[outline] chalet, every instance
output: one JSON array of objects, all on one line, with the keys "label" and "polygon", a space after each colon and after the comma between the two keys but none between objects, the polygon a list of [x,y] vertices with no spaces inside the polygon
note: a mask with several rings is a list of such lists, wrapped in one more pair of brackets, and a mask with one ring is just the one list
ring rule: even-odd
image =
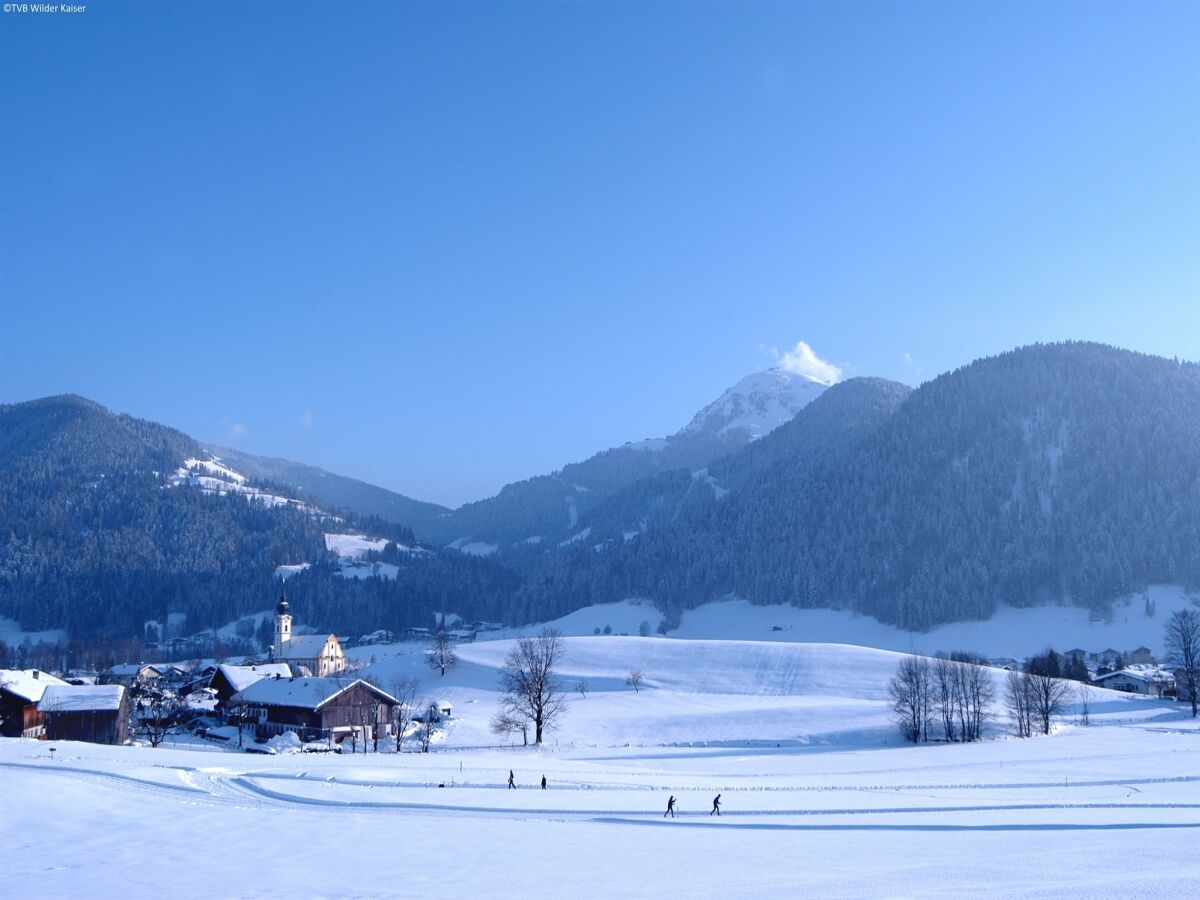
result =
[{"label": "chalet", "polygon": [[103,685],[120,685],[131,687],[136,684],[144,683],[161,677],[162,673],[158,668],[145,664],[124,664],[113,666],[99,675],[97,683]]},{"label": "chalet", "polygon": [[1096,686],[1108,689],[1138,694],[1149,695],[1154,693],[1152,677],[1147,673],[1125,669],[1099,676],[1092,681]]},{"label": "chalet", "polygon": [[231,698],[229,707],[246,709],[259,737],[263,738],[294,731],[304,742],[326,739],[339,741],[354,734],[368,740],[389,730],[396,698],[363,680],[310,677],[272,678],[258,680]]},{"label": "chalet", "polygon": [[38,708],[38,704],[47,688],[51,686],[66,686],[66,682],[40,670],[0,670],[0,734],[9,737],[39,738],[44,730],[44,719]]},{"label": "chalet", "polygon": [[45,719],[45,738],[52,740],[72,740],[111,744],[122,744],[128,739],[129,713],[128,693],[123,685],[107,684],[86,686],[52,686],[46,689],[38,705],[38,709]]},{"label": "chalet", "polygon": [[277,677],[290,678],[293,673],[288,663],[272,663],[248,666],[219,665],[206,686],[213,691],[218,707],[226,704],[233,695],[245,689],[260,679],[268,677]]},{"label": "chalet", "polygon": [[281,595],[276,611],[275,622],[275,640],[272,653],[272,662],[289,664],[294,672],[299,672],[322,678],[340,673],[345,667],[345,656],[341,644],[336,635],[294,635],[292,627],[292,618],[286,596]]}]

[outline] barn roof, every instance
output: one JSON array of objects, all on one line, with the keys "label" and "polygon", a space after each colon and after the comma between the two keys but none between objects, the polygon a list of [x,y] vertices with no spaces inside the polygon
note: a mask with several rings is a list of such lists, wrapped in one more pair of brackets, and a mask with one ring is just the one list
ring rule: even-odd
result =
[{"label": "barn roof", "polygon": [[20,670],[0,670],[0,689],[31,703],[36,703],[41,699],[46,688],[53,685],[66,685],[67,682],[38,669]]},{"label": "barn roof", "polygon": [[51,686],[44,692],[38,707],[40,712],[75,712],[112,711],[120,709],[125,689],[122,685],[84,685],[80,686],[68,685],[56,686]]},{"label": "barn roof", "polygon": [[382,699],[395,704],[395,698],[366,681],[359,679],[351,681],[337,678],[300,677],[296,678],[264,678],[252,684],[234,696],[230,701],[235,704],[241,702],[257,706],[281,706],[317,710],[353,686],[361,683]]},{"label": "barn roof", "polygon": [[289,679],[293,673],[288,663],[271,663],[253,666],[240,666],[224,664],[219,666],[218,670],[228,682],[234,692],[243,690],[262,678],[280,676]]},{"label": "barn roof", "polygon": [[119,664],[111,667],[105,671],[105,675],[121,677],[136,676],[146,669],[160,675],[162,673],[154,666],[146,664]]}]

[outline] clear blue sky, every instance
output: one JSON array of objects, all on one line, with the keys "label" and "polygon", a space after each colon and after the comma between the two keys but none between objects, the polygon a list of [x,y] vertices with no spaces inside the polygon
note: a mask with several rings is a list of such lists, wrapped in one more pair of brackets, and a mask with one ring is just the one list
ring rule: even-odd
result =
[{"label": "clear blue sky", "polygon": [[0,399],[9,402],[70,391],[209,440],[325,466],[425,499],[456,504],[627,440],[671,433],[723,389],[801,339],[848,374],[877,374],[915,384],[952,367],[1032,341],[1082,338],[1195,360],[1200,349],[1200,4],[483,4],[90,2],[80,16],[0,14]]}]

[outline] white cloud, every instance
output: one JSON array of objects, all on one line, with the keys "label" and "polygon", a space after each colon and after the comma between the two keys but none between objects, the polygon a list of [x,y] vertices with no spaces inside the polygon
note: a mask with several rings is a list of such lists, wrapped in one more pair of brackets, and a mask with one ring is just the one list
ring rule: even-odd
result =
[{"label": "white cloud", "polygon": [[299,425],[312,428],[313,424],[313,414],[311,408],[304,408],[299,419]]},{"label": "white cloud", "polygon": [[913,364],[913,358],[910,353],[907,351],[903,353],[903,357],[906,364],[910,366]]},{"label": "white cloud", "polygon": [[782,354],[776,349],[773,350],[778,366],[785,371],[804,376],[814,381],[826,384],[833,384],[840,380],[842,373],[842,368],[820,358],[805,341],[798,341],[792,349]]},{"label": "white cloud", "polygon": [[227,429],[229,434],[234,437],[243,437],[249,433],[249,428],[244,423],[238,422],[227,423]]}]

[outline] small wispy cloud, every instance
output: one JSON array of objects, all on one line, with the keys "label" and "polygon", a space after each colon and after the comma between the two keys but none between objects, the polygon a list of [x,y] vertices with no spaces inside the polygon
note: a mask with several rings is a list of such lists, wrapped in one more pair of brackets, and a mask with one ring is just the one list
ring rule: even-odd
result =
[{"label": "small wispy cloud", "polygon": [[910,352],[905,351],[902,354],[905,366],[913,375],[919,376],[923,373],[924,365],[917,364]]},{"label": "small wispy cloud", "polygon": [[781,354],[777,348],[772,349],[778,367],[790,373],[801,375],[817,382],[832,385],[842,378],[842,368],[820,358],[806,342],[798,341],[793,348]]},{"label": "small wispy cloud", "polygon": [[242,422],[233,421],[226,418],[222,418],[221,423],[230,437],[243,437],[249,434],[249,429],[247,425]]},{"label": "small wispy cloud", "polygon": [[313,411],[309,408],[304,408],[299,418],[299,424],[304,427],[310,428],[314,425],[313,416]]}]

